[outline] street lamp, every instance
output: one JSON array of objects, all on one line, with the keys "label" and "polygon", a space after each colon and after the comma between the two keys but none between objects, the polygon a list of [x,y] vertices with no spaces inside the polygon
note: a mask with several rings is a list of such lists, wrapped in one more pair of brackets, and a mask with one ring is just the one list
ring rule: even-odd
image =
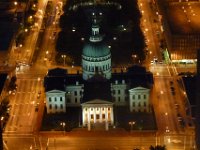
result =
[{"label": "street lamp", "polygon": [[132,132],[133,126],[134,124],[135,126],[135,121],[131,121],[129,122],[130,128],[130,132]]},{"label": "street lamp", "polygon": [[66,126],[65,122],[61,122],[60,124],[63,128],[63,131],[65,135],[65,124]]},{"label": "street lamp", "polygon": [[65,63],[66,55],[61,55],[61,56],[64,60],[64,65],[65,67]]},{"label": "street lamp", "polygon": [[137,61],[137,55],[135,54],[132,55],[133,61],[135,64]]}]

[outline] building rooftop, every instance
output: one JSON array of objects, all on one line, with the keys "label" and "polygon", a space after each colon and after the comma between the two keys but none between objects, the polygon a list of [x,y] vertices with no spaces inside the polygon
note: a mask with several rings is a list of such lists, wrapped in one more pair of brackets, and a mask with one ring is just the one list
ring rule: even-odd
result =
[{"label": "building rooftop", "polygon": [[167,10],[167,17],[171,31],[175,34],[200,34],[200,25],[199,27],[200,21],[199,17],[200,15],[200,3],[172,3],[174,4],[170,4]]},{"label": "building rooftop", "polygon": [[0,96],[4,87],[5,82],[7,78],[8,73],[7,75],[7,73],[1,73],[0,76]]}]

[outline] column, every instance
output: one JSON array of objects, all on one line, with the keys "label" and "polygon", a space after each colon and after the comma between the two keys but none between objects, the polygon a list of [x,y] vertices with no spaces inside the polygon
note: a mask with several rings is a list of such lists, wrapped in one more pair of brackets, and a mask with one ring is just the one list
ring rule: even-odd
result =
[{"label": "column", "polygon": [[111,107],[110,110],[111,124],[113,125],[114,121],[113,112],[113,107]]},{"label": "column", "polygon": [[88,108],[88,123],[87,121],[88,131],[92,130],[91,129],[90,118],[90,108]]},{"label": "column", "polygon": [[94,109],[94,123],[96,123],[96,106]]},{"label": "column", "polygon": [[102,107],[100,107],[100,123],[102,123]]},{"label": "column", "polygon": [[83,106],[82,112],[82,116],[83,126],[85,126],[85,108]]},{"label": "column", "polygon": [[105,128],[107,132],[108,130],[108,107],[104,108],[106,109],[105,112],[106,117],[105,120]]}]

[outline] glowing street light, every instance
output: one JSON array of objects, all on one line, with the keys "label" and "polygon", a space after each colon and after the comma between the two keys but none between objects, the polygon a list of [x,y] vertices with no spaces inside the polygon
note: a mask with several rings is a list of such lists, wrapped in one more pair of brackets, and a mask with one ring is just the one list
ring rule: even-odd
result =
[{"label": "glowing street light", "polygon": [[64,67],[65,65],[65,63],[66,55],[61,55],[62,59],[63,57],[64,63]]},{"label": "glowing street light", "polygon": [[60,124],[63,128],[63,131],[65,135],[65,129],[66,123],[65,122],[61,122]]},{"label": "glowing street light", "polygon": [[135,126],[135,121],[131,121],[129,122],[130,128],[130,132],[132,132],[133,126],[134,124]]},{"label": "glowing street light", "polygon": [[16,2],[15,0],[14,5],[17,6],[18,4],[17,0]]}]

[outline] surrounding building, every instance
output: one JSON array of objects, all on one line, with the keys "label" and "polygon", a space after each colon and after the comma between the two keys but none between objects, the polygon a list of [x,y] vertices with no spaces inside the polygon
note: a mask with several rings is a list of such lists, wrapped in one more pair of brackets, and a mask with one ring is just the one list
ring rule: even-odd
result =
[{"label": "surrounding building", "polygon": [[200,4],[199,0],[191,2],[182,0],[157,0],[157,3],[160,9],[160,13],[163,29],[164,34],[166,42],[167,49],[170,57],[173,62],[196,62],[197,55],[197,51],[196,51],[200,46],[200,29],[198,25],[196,24],[199,24],[199,19],[197,19],[199,15],[199,8]]},{"label": "surrounding building", "polygon": [[88,130],[90,130],[92,126],[97,125],[105,127],[106,130],[108,130],[109,126],[113,126],[115,121],[115,113],[114,109],[117,107],[128,106],[130,112],[151,112],[150,101],[150,93],[153,82],[153,76],[151,72],[147,72],[145,68],[137,65],[129,68],[127,72],[115,73],[111,73],[111,54],[110,50],[103,40],[103,36],[99,34],[99,27],[96,23],[95,17],[94,15],[92,29],[92,34],[83,49],[82,60],[82,66],[83,74],[67,74],[67,71],[63,69],[57,68],[50,70],[45,78],[44,83],[45,88],[46,92],[46,103],[47,113],[57,113],[64,112],[70,107],[82,107],[82,123],[83,127],[88,127]]},{"label": "surrounding building", "polygon": [[5,90],[7,86],[6,86],[8,83],[8,79],[7,81],[8,74],[6,73],[0,73],[0,103],[1,101],[6,95],[7,91]]}]

